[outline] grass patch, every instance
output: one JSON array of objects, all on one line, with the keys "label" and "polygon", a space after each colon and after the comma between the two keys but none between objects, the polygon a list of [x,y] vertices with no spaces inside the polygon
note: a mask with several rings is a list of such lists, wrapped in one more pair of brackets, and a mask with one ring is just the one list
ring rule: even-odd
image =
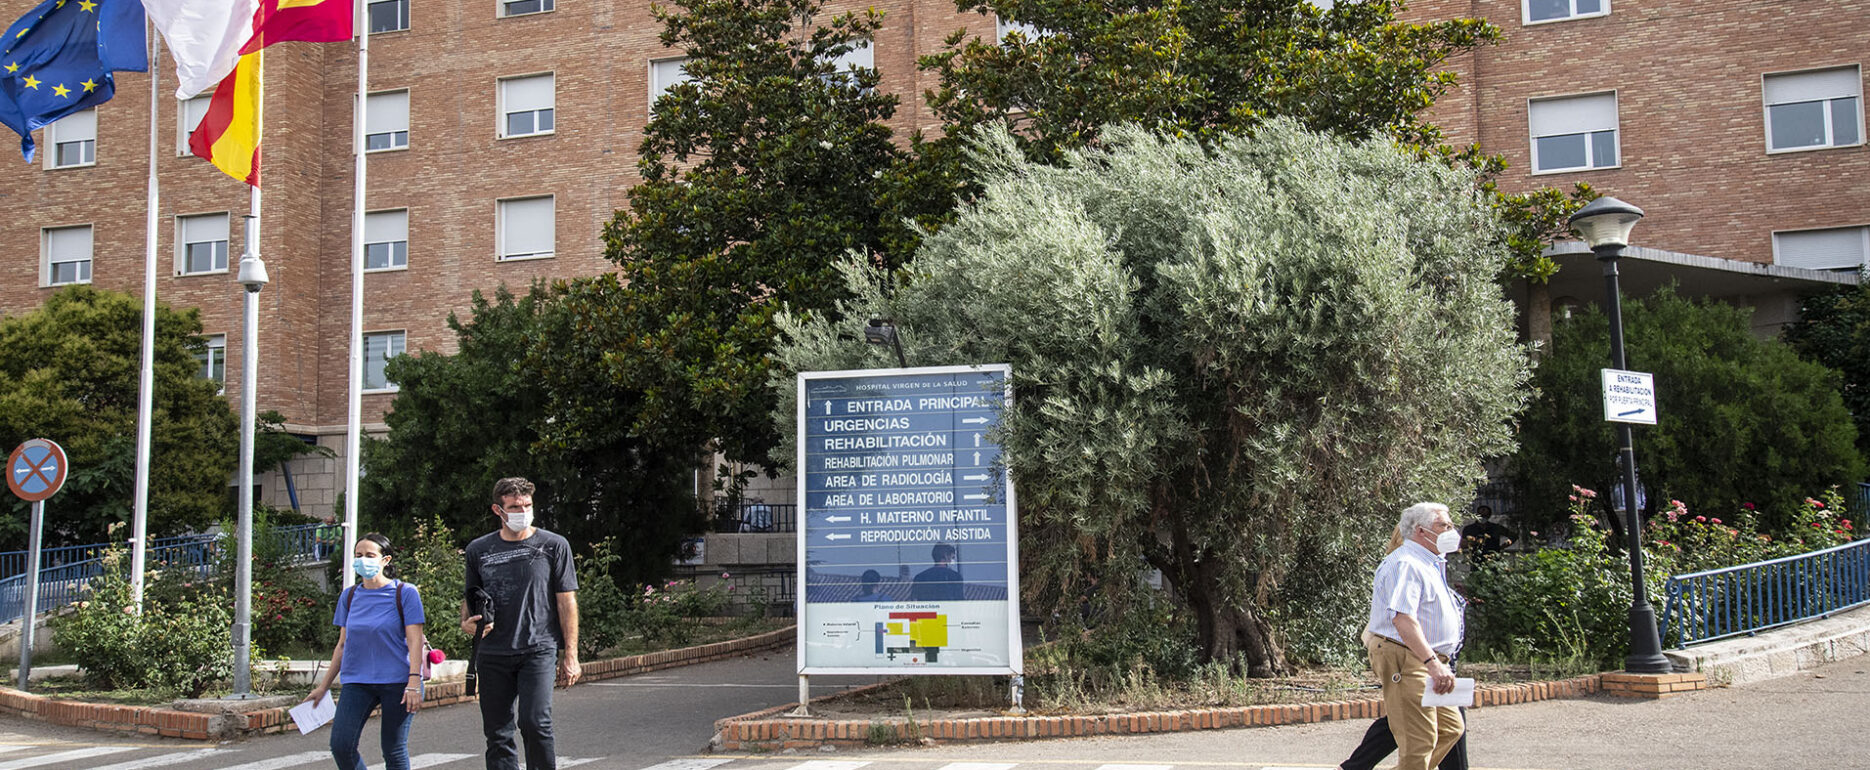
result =
[{"label": "grass patch", "polygon": [[172,691],[155,689],[103,690],[91,686],[80,676],[58,676],[43,678],[33,678],[29,691],[33,694],[59,700],[69,700],[135,706],[166,706],[178,698],[178,694]]}]

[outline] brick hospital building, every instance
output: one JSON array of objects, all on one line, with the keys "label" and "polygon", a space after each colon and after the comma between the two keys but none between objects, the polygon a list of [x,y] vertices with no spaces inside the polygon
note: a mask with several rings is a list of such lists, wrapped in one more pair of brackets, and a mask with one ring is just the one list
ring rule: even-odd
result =
[{"label": "brick hospital building", "polygon": [[[1502,43],[1451,62],[1463,84],[1432,110],[1455,144],[1477,143],[1512,163],[1502,185],[1514,190],[1586,182],[1648,211],[1634,238],[1642,247],[1625,274],[1633,292],[1673,279],[1688,291],[1754,305],[1764,330],[1791,318],[1798,293],[1855,279],[1870,250],[1870,152],[1864,144],[1863,65],[1870,41],[1870,0],[1765,3],[1749,0],[1420,0],[1407,13],[1413,19],[1484,17],[1503,29]],[[407,350],[452,350],[446,316],[467,307],[470,291],[605,272],[600,232],[635,181],[636,152],[654,97],[681,75],[680,52],[662,48],[648,0],[380,0],[368,3],[371,28],[365,293],[365,430],[379,430],[396,388],[382,377],[384,360]],[[262,251],[272,278],[261,296],[259,408],[280,411],[294,432],[341,451],[345,432],[356,48],[352,45],[288,43],[268,48]],[[150,102],[148,76],[120,72],[115,99],[43,129],[36,162],[0,161],[0,313],[27,312],[63,284],[84,283],[141,295]],[[170,306],[199,308],[212,345],[202,370],[238,394],[242,288],[235,282],[248,189],[186,151],[186,132],[202,115],[208,98],[176,101],[172,71],[164,73],[156,118],[161,138],[158,297]],[[883,0],[884,27],[850,63],[879,69],[883,89],[903,96],[893,127],[899,136],[940,127],[919,98],[936,80],[914,66],[956,28],[995,35],[996,19],[956,10],[951,0]],[[1548,288],[1513,287],[1520,302],[1556,306],[1601,299],[1601,279],[1580,246],[1556,249],[1564,269]],[[294,464],[296,502],[306,513],[331,514],[343,461],[312,458]],[[262,501],[281,507],[293,503],[281,478],[262,478]],[[0,14],[17,19],[33,0],[0,0]],[[828,12],[865,7],[839,0]]]}]

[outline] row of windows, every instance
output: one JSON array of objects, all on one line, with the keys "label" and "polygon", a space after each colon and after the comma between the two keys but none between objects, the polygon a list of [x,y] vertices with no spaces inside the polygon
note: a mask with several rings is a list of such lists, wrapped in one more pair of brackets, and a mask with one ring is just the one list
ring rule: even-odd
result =
[{"label": "row of windows", "polygon": [[[367,5],[370,34],[378,34],[410,29],[410,0],[375,0]],[[529,15],[553,11],[555,7],[555,0],[498,0],[496,13],[501,18]]]},{"label": "row of windows", "polygon": [[[496,258],[501,261],[550,258],[555,255],[555,196],[540,196],[496,201]],[[228,272],[229,264],[229,213],[176,216],[175,267],[176,275],[196,275]],[[88,225],[44,228],[42,240],[42,286],[58,286],[92,281],[92,227]],[[395,209],[366,213],[364,227],[364,256],[366,272],[405,269],[408,264],[408,209]]]},{"label": "row of windows", "polygon": [[[401,331],[366,332],[363,336],[363,391],[389,392],[396,390],[396,385],[386,377],[386,366],[390,359],[405,353],[405,332]],[[208,335],[206,348],[195,356],[200,366],[197,374],[202,378],[224,383],[226,375],[226,335]]]},{"label": "row of windows", "polygon": [[[1776,153],[1855,146],[1863,143],[1861,100],[1862,83],[1859,66],[1850,66],[1763,76],[1763,97],[1767,153]],[[1528,104],[1533,174],[1618,167],[1620,163],[1619,118],[1616,92],[1531,99]]]},{"label": "row of windows", "polygon": [[[1858,65],[1762,76],[1766,150],[1773,153],[1854,146],[1863,144],[1862,81]],[[1532,167],[1534,174],[1612,168],[1621,166],[1618,104],[1616,92],[1531,99],[1528,105]],[[548,73],[504,78],[497,81],[499,121],[496,133],[502,138],[536,136],[555,132],[555,74]],[[410,146],[409,90],[371,93],[366,106],[365,149],[372,152],[404,149]],[[84,110],[47,126],[47,143],[54,147],[47,163],[54,168],[90,165],[96,163],[96,110]],[[649,97],[651,105],[671,87],[688,79],[684,59],[651,61]],[[187,137],[207,112],[208,95],[186,101],[178,111],[177,153],[188,154]],[[868,46],[849,52],[837,62],[839,71],[873,67],[873,52]],[[999,34],[1015,30],[1034,33],[1018,24],[1001,24]]]}]

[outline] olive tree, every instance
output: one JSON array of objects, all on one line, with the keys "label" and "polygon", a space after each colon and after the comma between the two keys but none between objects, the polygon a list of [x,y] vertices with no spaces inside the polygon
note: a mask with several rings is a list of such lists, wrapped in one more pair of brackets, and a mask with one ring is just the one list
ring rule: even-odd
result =
[{"label": "olive tree", "polygon": [[[911,365],[1011,363],[1015,400],[998,427],[1006,468],[1019,488],[1023,589],[1039,613],[1094,594],[1104,611],[1059,617],[1117,617],[1143,599],[1143,573],[1159,569],[1196,628],[1201,654],[1265,677],[1287,669],[1286,645],[1296,635],[1353,645],[1372,568],[1400,508],[1419,499],[1456,500],[1483,476],[1480,459],[1509,451],[1513,415],[1523,406],[1528,364],[1495,276],[1507,254],[1497,235],[1500,224],[1466,172],[1420,161],[1388,139],[1350,142],[1276,119],[1250,137],[1168,138],[1134,127],[1107,127],[1101,147],[1066,152],[1057,166],[1033,163],[1003,127],[988,127],[967,148],[984,191],[939,232],[927,234],[900,281],[854,256],[844,267],[853,294],[838,320],[782,314],[778,359],[790,371],[889,366],[886,353],[863,344],[859,327],[874,315],[894,318]],[[773,382],[783,401],[792,397],[788,378]]]}]

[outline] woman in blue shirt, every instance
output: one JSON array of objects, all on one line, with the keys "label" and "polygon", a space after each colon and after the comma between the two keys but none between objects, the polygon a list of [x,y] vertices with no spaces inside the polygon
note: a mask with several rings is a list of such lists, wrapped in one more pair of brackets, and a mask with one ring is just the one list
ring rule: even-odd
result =
[{"label": "woman in blue shirt", "polygon": [[391,559],[391,545],[386,536],[370,532],[357,541],[352,568],[361,580],[340,595],[333,622],[341,631],[329,668],[307,700],[316,703],[328,693],[335,675],[342,680],[330,744],[333,757],[340,770],[366,770],[357,746],[365,722],[373,709],[382,706],[381,741],[386,770],[410,770],[406,739],[413,714],[420,708],[423,696],[421,674],[425,618],[420,596],[415,586],[386,578],[385,571]]}]

